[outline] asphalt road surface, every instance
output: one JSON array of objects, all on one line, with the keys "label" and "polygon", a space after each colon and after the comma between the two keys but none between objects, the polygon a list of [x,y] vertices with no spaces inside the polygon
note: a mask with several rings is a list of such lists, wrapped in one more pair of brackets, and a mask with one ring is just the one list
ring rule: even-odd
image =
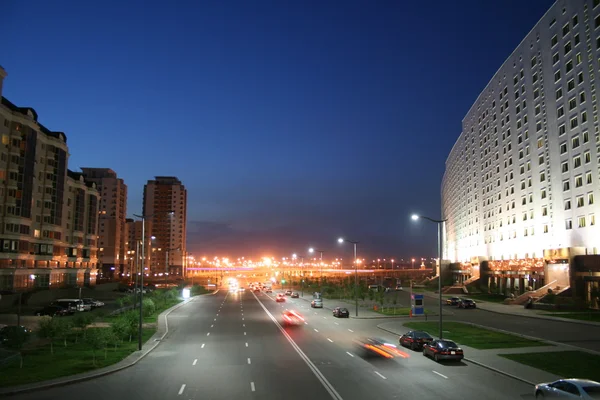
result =
[{"label": "asphalt road surface", "polygon": [[[312,309],[305,300],[288,298],[284,304],[276,303],[271,295],[264,294],[220,292],[213,296],[200,296],[171,313],[168,318],[169,334],[155,350],[133,367],[95,380],[12,397],[16,399],[33,399],[84,398],[90,400],[127,398],[132,400],[169,399],[276,399],[297,400],[315,399],[358,400],[371,399],[510,399],[533,398],[531,386],[468,363],[439,364],[422,356],[420,352],[402,349],[404,356],[391,360],[362,358],[352,340],[360,336],[378,336],[396,344],[397,336],[386,334],[376,327],[380,320],[336,319],[328,309]],[[296,327],[282,327],[281,313],[285,308],[297,310],[305,317],[306,324]]]},{"label": "asphalt road surface", "polygon": [[[600,351],[600,326],[586,325],[573,322],[567,322],[496,313],[478,309],[460,309],[456,307],[444,305],[444,310],[450,312],[454,315],[444,316],[444,320],[468,322],[520,334],[526,335],[592,350]],[[392,297],[397,293],[399,303],[408,306],[410,302],[410,293],[406,291],[396,291],[387,295]],[[438,311],[439,301],[435,298],[425,296],[425,308]]]}]

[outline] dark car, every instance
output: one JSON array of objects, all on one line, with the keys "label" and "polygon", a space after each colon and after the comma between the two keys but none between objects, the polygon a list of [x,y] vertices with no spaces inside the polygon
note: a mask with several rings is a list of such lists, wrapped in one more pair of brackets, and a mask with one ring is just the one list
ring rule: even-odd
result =
[{"label": "dark car", "polygon": [[369,356],[375,356],[384,358],[389,359],[402,355],[394,344],[387,342],[383,339],[371,337],[367,337],[365,338],[359,338],[354,341],[355,345],[358,346],[358,350],[363,352],[364,355]]},{"label": "dark car", "polygon": [[291,295],[291,298],[299,298],[299,294],[297,292],[293,292]]},{"label": "dark car", "polygon": [[0,329],[0,343],[6,346],[11,346],[14,344],[23,343],[29,339],[31,334],[31,329],[27,328],[23,326],[5,326]]},{"label": "dark car", "polygon": [[422,331],[409,331],[401,336],[399,339],[399,344],[406,347],[410,347],[413,350],[421,350],[424,344],[429,343],[433,341],[433,337],[426,332]]},{"label": "dark car", "polygon": [[349,318],[349,312],[347,308],[339,307],[337,307],[333,309],[333,315],[334,317],[343,318]]},{"label": "dark car", "polygon": [[446,304],[449,305],[454,306],[458,305],[458,303],[462,300],[458,297],[452,297],[447,299],[446,300]]},{"label": "dark car", "polygon": [[437,339],[423,345],[423,355],[427,357],[431,357],[437,362],[444,360],[448,360],[459,361],[464,358],[463,350],[454,342],[449,340],[443,340]]},{"label": "dark car", "polygon": [[465,309],[470,308],[476,308],[476,304],[474,300],[470,299],[461,299],[459,303],[458,302],[458,307],[461,308]]},{"label": "dark car", "polygon": [[291,291],[293,290],[288,290],[284,293],[286,294],[284,295],[291,296],[293,292]]},{"label": "dark car", "polygon": [[47,306],[33,313],[37,316],[51,316],[49,317],[62,316],[71,315],[75,312],[71,310],[70,309],[58,306]]}]

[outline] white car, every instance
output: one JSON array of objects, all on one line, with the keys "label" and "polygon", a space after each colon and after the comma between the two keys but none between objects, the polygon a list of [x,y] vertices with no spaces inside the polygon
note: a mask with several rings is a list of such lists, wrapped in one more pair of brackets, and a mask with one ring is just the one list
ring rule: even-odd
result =
[{"label": "white car", "polygon": [[548,398],[579,399],[600,399],[600,383],[595,381],[584,379],[562,379],[551,383],[542,383],[535,386],[534,392],[536,399]]}]

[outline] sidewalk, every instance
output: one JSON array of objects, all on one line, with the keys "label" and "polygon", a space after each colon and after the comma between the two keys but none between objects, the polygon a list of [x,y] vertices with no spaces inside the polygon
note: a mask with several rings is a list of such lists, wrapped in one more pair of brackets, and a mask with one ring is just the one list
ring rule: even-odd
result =
[{"label": "sidewalk", "polygon": [[110,374],[125,369],[134,365],[147,355],[159,345],[161,340],[168,334],[168,328],[167,317],[171,312],[193,300],[193,298],[180,303],[161,313],[157,319],[157,331],[147,342],[143,344],[141,351],[136,351],[119,362],[109,366],[79,374],[57,378],[52,380],[4,388],[0,388],[0,396],[12,395],[40,390],[52,387],[61,386],[88,380]]},{"label": "sidewalk", "polygon": [[[579,320],[568,318],[562,318],[558,316],[543,314],[550,314],[549,310],[531,309],[525,309],[523,305],[510,305],[499,303],[477,300],[477,308],[481,310],[502,314],[525,317],[530,318],[534,318],[581,324],[585,325],[600,326],[600,322]],[[438,299],[439,295],[438,294],[425,291],[423,294],[428,297]],[[458,295],[444,295],[443,293],[442,298],[445,299]],[[468,295],[461,295],[457,297],[463,297],[468,298]],[[554,314],[560,315],[560,313],[551,313]],[[573,313],[571,312],[565,311],[565,313]]]},{"label": "sidewalk", "polygon": [[[500,354],[529,353],[567,351],[573,350],[569,347],[560,345],[555,346],[526,347],[507,349],[500,349],[480,350],[460,344],[465,353],[465,361],[485,368],[528,384],[535,385],[541,382],[551,382],[563,378],[553,374],[501,357]],[[403,327],[404,321],[391,321],[383,323],[377,325],[378,328],[388,332],[400,336],[411,329]]]}]

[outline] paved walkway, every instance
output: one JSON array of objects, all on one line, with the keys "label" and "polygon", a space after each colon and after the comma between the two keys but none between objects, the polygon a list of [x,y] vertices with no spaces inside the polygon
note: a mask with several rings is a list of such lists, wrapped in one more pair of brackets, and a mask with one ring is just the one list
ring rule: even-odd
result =
[{"label": "paved walkway", "polygon": [[[565,346],[547,346],[527,347],[507,349],[500,349],[480,350],[460,344],[465,353],[465,361],[478,365],[529,384],[534,385],[541,382],[550,382],[562,378],[558,376],[505,358],[500,356],[500,354],[528,353],[566,351],[572,351],[572,348]],[[410,330],[404,327],[404,323],[409,322],[396,320],[378,324],[378,328],[399,336]]]}]

